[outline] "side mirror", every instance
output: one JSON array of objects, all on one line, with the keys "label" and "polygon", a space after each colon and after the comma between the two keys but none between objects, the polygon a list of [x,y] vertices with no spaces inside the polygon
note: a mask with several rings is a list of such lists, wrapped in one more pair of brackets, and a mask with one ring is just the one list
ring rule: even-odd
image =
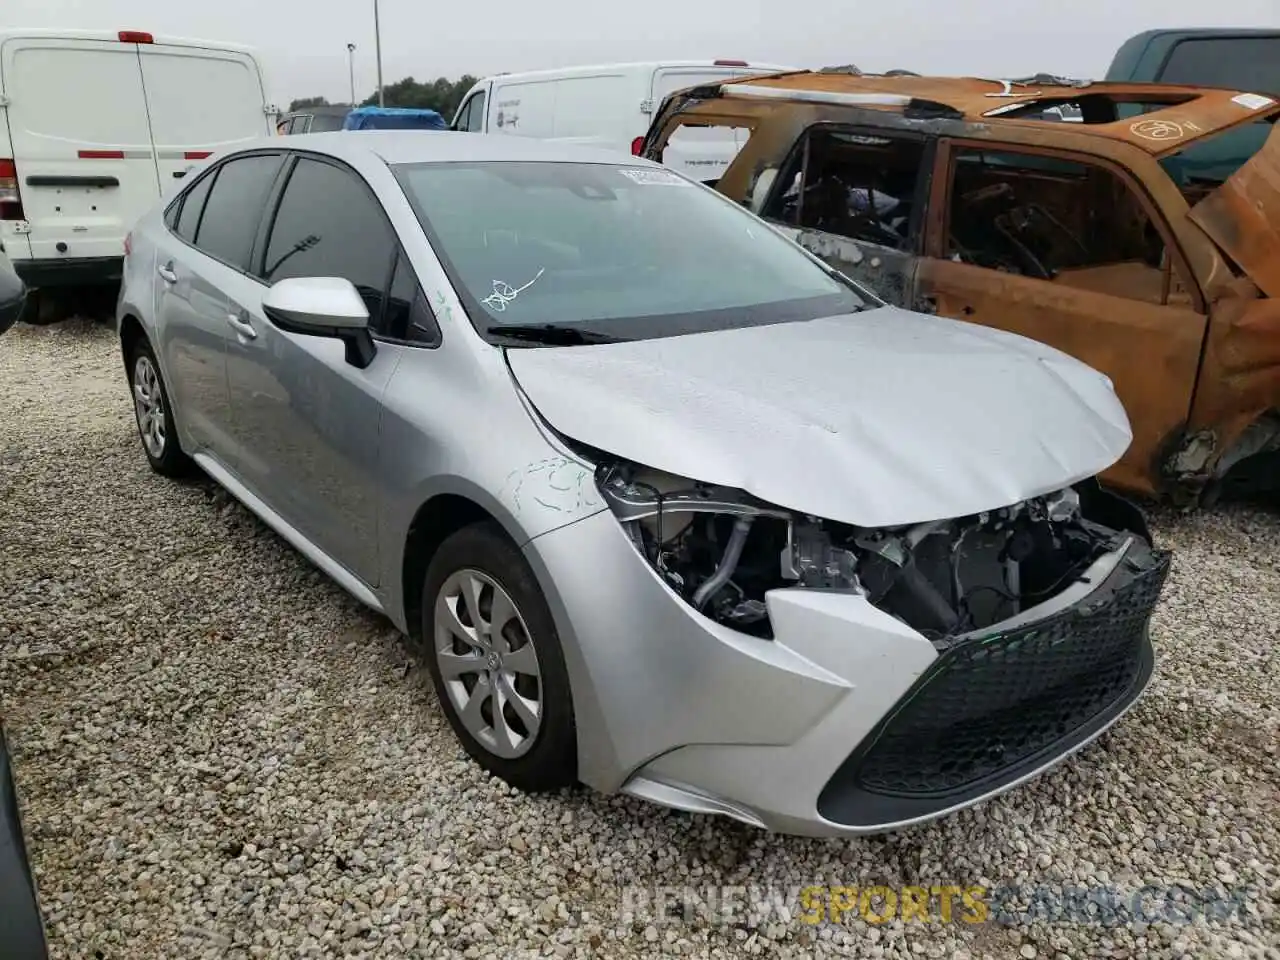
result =
[{"label": "side mirror", "polygon": [[12,268],[4,254],[0,252],[0,335],[14,325],[22,313],[27,292],[25,285]]},{"label": "side mirror", "polygon": [[296,334],[336,338],[345,342],[347,363],[363,369],[372,362],[376,349],[368,328],[369,312],[353,283],[343,278],[325,277],[300,277],[281,280],[270,287],[263,299],[263,309],[267,318],[280,329]]}]

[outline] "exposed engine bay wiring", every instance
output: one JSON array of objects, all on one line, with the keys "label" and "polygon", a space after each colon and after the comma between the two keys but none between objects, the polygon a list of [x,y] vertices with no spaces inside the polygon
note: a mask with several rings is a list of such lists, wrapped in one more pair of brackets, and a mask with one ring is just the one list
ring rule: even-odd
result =
[{"label": "exposed engine bay wiring", "polygon": [[724,625],[758,636],[772,636],[765,597],[770,590],[792,587],[854,592],[937,643],[985,629],[1047,603],[1077,582],[1104,557],[1121,552],[1133,534],[1088,518],[1076,490],[1071,488],[973,516],[893,528],[865,529],[801,514],[759,502],[740,491],[699,483],[616,460],[599,466],[596,482],[635,546],[671,588],[697,611]]}]

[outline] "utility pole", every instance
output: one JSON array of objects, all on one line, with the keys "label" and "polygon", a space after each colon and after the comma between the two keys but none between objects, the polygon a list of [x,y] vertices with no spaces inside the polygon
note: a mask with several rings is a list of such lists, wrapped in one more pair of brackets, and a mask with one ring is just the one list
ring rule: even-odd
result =
[{"label": "utility pole", "polygon": [[380,107],[385,106],[384,98],[379,18],[378,7],[378,0],[374,0],[373,4],[374,8],[375,42],[377,69],[377,83],[378,103]]},{"label": "utility pole", "polygon": [[350,97],[349,101],[353,109],[356,105],[355,98],[354,73],[354,53],[357,46],[353,43],[348,43],[347,48],[349,59]]}]

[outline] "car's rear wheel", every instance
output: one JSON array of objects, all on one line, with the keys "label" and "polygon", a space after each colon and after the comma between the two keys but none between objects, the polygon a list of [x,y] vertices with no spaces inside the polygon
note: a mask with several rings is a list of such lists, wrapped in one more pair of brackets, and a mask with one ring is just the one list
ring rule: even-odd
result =
[{"label": "car's rear wheel", "polygon": [[167,477],[185,476],[192,471],[193,463],[181,449],[178,441],[172,408],[159,366],[151,347],[145,339],[139,339],[130,351],[129,372],[137,426],[144,451],[153,470]]},{"label": "car's rear wheel", "polygon": [[576,782],[576,733],[567,670],[550,610],[525,559],[495,523],[468,526],[448,537],[435,553],[424,578],[422,636],[428,665],[442,709],[464,748],[482,767],[519,789],[532,792],[557,789]]}]

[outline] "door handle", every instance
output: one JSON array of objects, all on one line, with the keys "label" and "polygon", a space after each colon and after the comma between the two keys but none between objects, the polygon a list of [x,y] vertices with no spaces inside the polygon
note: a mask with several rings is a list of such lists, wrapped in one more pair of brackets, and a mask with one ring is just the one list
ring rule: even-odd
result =
[{"label": "door handle", "polygon": [[178,278],[176,273],[173,269],[171,261],[170,263],[157,266],[157,271],[160,277],[166,282],[172,284],[177,282]]},{"label": "door handle", "polygon": [[228,323],[239,335],[249,339],[254,339],[258,336],[256,331],[243,314],[229,313],[226,318]]}]

